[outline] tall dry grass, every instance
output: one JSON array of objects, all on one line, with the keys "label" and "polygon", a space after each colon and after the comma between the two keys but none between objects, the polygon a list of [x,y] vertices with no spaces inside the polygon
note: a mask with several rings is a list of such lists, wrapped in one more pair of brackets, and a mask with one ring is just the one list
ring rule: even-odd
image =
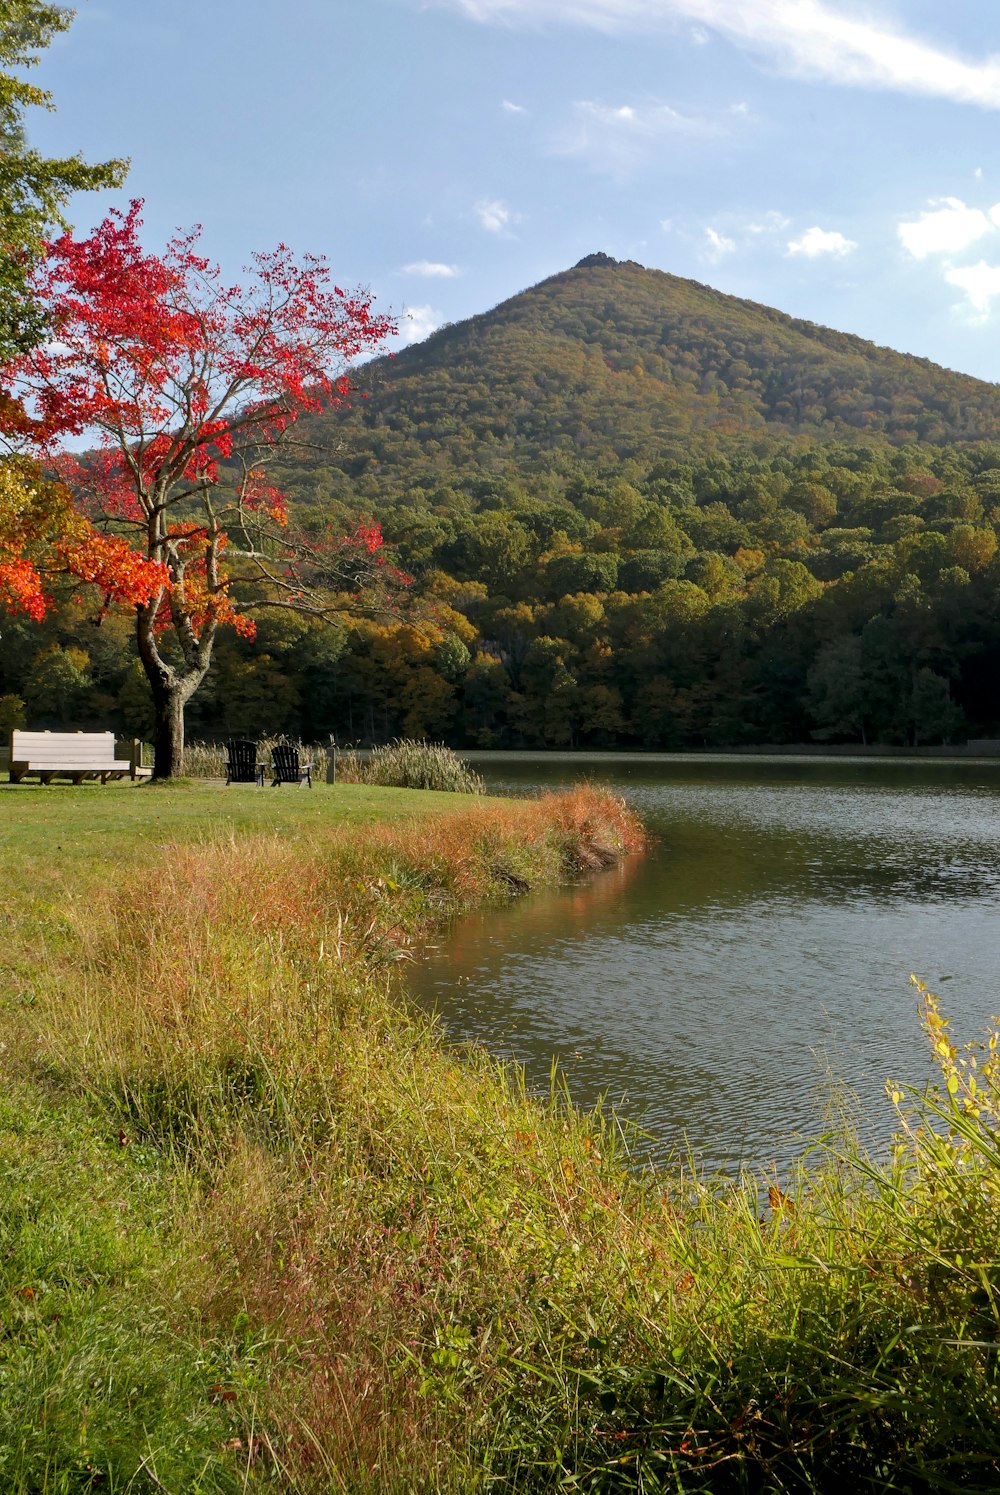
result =
[{"label": "tall dry grass", "polygon": [[451,748],[421,740],[401,739],[386,745],[373,748],[365,755],[350,751],[339,758],[337,776],[345,782],[461,793],[484,793],[485,783]]},{"label": "tall dry grass", "polygon": [[516,1079],[481,1055],[457,1058],[432,1022],[408,1009],[397,995],[393,970],[423,934],[472,906],[570,876],[642,846],[642,830],[620,801],[583,787],[569,796],[481,805],[431,821],[309,838],[222,837],[206,845],[171,847],[134,900],[87,912],[80,983],[38,1027],[38,1053],[52,1081],[88,1092],[133,1139],[164,1149],[200,1180],[186,1227],[211,1269],[193,1285],[201,1311],[222,1324],[245,1312],[279,1338],[301,1346],[301,1366],[274,1395],[272,1432],[292,1488],[331,1489],[351,1470],[350,1489],[468,1488],[470,1457],[454,1440],[486,1425],[486,1411],[469,1426],[448,1367],[454,1295],[464,1315],[482,1292],[490,1259],[521,1212],[542,1208],[550,1232],[568,1220],[567,1173],[596,1166],[593,1134],[560,1099],[548,1109],[523,1094]]},{"label": "tall dry grass", "polygon": [[923,1017],[942,1072],[941,1091],[921,1097],[894,1091],[901,1131],[891,1159],[873,1164],[846,1137],[832,1140],[762,1198],[760,1180],[701,1180],[682,1165],[656,1173],[632,1171],[614,1118],[576,1113],[556,1082],[549,1098],[527,1096],[517,1074],[478,1052],[456,1054],[437,1027],[398,998],[392,971],[421,935],[469,906],[600,864],[641,844],[641,829],[612,797],[585,787],[570,795],[501,805],[473,804],[459,817],[296,840],[242,836],[169,851],[136,900],[81,912],[77,928],[83,976],[58,1007],[32,1013],[34,1054],[52,1083],[86,1092],[126,1134],[173,1158],[189,1182],[179,1229],[191,1244],[191,1302],[208,1325],[247,1322],[276,1346],[261,1407],[261,1439],[277,1489],[319,1491],[989,1491],[1000,1487],[1000,1035],[961,1052],[929,997]]}]

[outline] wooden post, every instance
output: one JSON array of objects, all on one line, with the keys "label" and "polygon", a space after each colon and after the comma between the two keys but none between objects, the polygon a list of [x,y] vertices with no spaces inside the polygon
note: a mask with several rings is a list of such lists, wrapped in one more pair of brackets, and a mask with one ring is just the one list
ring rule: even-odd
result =
[{"label": "wooden post", "polygon": [[337,781],[337,746],[335,737],[331,736],[329,742],[329,746],[326,778],[328,783],[335,785]]}]

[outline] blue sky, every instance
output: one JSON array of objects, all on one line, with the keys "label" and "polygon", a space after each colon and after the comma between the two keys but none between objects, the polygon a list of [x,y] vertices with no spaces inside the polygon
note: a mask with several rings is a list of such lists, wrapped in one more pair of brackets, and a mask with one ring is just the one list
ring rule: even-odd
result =
[{"label": "blue sky", "polygon": [[293,0],[79,0],[75,25],[47,53],[34,79],[53,92],[58,112],[31,118],[31,138],[45,152],[132,157],[128,188],[119,198],[81,198],[72,206],[76,225],[85,230],[115,201],[144,197],[147,243],[155,249],[177,227],[202,223],[205,246],[235,278],[251,252],[279,242],[326,255],[339,282],[371,286],[381,306],[403,314],[401,342],[478,312],[597,250],[664,269],[988,379],[1000,381],[1000,5],[991,0],[599,0]]}]

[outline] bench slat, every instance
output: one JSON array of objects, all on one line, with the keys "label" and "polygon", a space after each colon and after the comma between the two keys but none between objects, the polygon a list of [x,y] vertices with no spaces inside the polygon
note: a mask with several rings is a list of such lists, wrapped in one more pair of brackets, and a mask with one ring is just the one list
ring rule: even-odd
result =
[{"label": "bench slat", "polygon": [[84,776],[123,777],[131,771],[131,761],[115,757],[115,741],[113,732],[83,733],[32,732],[17,728],[12,732],[9,760],[10,779],[16,782],[28,774],[47,780],[55,776],[67,776],[78,779]]},{"label": "bench slat", "polygon": [[100,772],[129,771],[130,764],[121,759],[100,761],[54,762],[33,759],[26,762],[13,760],[12,766],[17,769],[25,769],[29,772],[41,771],[62,772]]}]

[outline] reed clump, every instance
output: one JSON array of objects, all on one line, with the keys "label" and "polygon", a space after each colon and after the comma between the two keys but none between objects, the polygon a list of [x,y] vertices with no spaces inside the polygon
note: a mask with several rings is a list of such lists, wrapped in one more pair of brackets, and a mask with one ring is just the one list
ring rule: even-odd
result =
[{"label": "reed clump", "polygon": [[466,908],[600,864],[642,844],[641,828],[614,797],[587,787],[531,802],[477,803],[450,817],[297,838],[244,834],[171,849],[136,899],[82,911],[72,928],[80,979],[21,1014],[20,1065],[60,1093],[77,1093],[180,1182],[174,1232],[199,1267],[185,1290],[189,1311],[222,1343],[238,1323],[254,1338],[254,1432],[243,1431],[245,1488],[302,1491],[881,1491],[994,1490],[1000,1482],[1000,1033],[959,1050],[933,998],[923,992],[923,1018],[942,1079],[925,1097],[892,1089],[900,1127],[892,1157],[875,1164],[846,1138],[827,1141],[784,1181],[700,1179],[689,1167],[635,1170],[614,1117],[577,1112],[556,1082],[547,1098],[528,1095],[518,1074],[479,1051],[456,1052],[435,1023],[400,1000],[393,973],[420,937]]},{"label": "reed clump", "polygon": [[343,782],[395,787],[480,794],[485,791],[484,781],[451,749],[444,745],[419,740],[402,739],[374,748],[364,756],[351,751],[338,758],[338,775]]}]

